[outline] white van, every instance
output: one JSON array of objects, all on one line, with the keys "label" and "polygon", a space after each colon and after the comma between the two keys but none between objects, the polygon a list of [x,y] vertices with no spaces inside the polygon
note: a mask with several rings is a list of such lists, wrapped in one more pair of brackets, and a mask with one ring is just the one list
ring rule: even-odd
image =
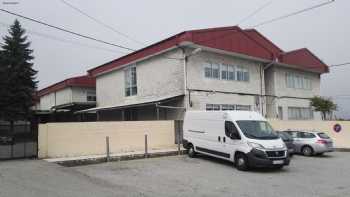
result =
[{"label": "white van", "polygon": [[183,135],[184,139],[183,144],[184,148],[188,149],[188,153],[190,157],[194,157],[197,152],[211,156],[227,160],[234,162],[237,169],[242,170],[246,170],[250,167],[272,167],[281,168],[285,165],[289,165],[289,157],[287,153],[287,148],[282,140],[273,130],[265,118],[258,113],[250,111],[188,111],[185,115],[183,129]]}]

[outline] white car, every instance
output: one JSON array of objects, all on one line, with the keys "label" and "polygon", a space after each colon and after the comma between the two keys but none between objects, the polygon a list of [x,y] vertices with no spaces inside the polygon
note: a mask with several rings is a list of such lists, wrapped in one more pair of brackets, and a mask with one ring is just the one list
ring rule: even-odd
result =
[{"label": "white car", "polygon": [[197,152],[211,156],[227,160],[234,162],[237,169],[242,170],[246,170],[250,167],[270,167],[281,168],[285,165],[289,165],[290,160],[288,155],[286,146],[282,140],[273,130],[268,122],[258,113],[250,111],[189,111],[185,113],[184,124],[184,139],[183,144],[184,148],[188,149],[188,153],[190,157],[194,157]]}]

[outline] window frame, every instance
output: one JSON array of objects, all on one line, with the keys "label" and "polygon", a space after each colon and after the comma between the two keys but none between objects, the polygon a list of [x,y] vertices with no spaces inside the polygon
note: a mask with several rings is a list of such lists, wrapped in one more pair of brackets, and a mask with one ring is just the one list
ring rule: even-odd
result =
[{"label": "window frame", "polygon": [[125,97],[136,96],[138,91],[137,90],[137,73],[136,64],[134,64],[127,66],[124,70],[124,91]]}]

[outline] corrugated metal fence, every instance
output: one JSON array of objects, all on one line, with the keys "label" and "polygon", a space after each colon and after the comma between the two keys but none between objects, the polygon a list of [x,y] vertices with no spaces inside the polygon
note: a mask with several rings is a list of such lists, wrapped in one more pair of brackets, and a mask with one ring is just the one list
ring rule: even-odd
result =
[{"label": "corrugated metal fence", "polygon": [[37,132],[35,132],[35,128],[30,125],[30,123],[22,122],[24,123],[16,123],[14,126],[13,132],[11,132],[10,125],[6,123],[0,122],[0,160],[12,159],[27,158],[37,157]]}]

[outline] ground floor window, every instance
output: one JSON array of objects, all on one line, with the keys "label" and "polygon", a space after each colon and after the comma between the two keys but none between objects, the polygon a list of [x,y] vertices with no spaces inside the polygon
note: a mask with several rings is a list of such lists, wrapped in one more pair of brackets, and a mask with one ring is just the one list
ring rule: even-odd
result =
[{"label": "ground floor window", "polygon": [[313,112],[311,108],[297,107],[288,107],[288,119],[293,120],[306,120],[313,119]]},{"label": "ground floor window", "polygon": [[249,105],[243,105],[227,104],[206,104],[206,110],[209,111],[219,111],[236,110],[240,110],[249,111],[251,110],[251,106]]},{"label": "ground floor window", "polygon": [[206,110],[209,111],[219,111],[221,107],[220,105],[216,104],[207,104],[206,106]]}]

